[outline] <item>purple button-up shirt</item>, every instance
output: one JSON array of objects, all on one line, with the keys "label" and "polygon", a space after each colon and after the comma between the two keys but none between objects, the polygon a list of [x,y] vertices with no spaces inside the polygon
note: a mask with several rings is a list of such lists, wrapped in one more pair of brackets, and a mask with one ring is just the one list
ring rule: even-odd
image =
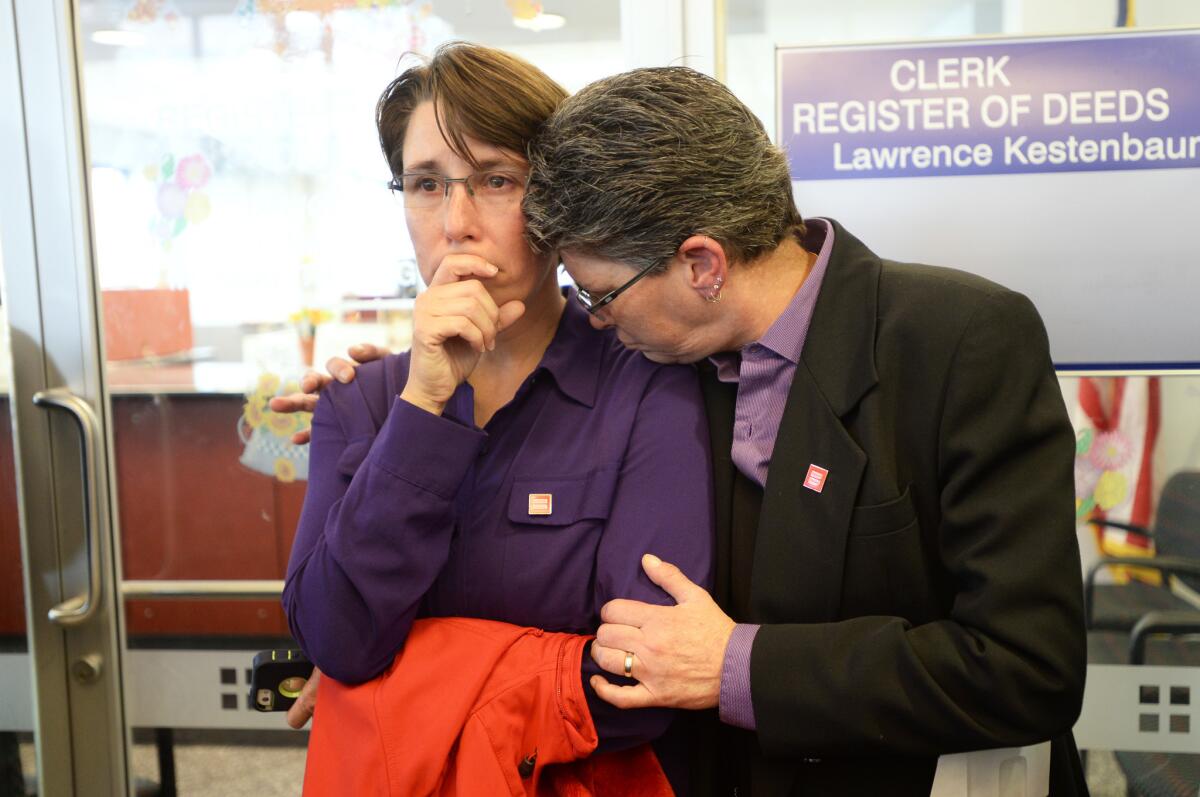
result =
[{"label": "purple button-up shirt", "polygon": [[[461,384],[440,417],[398,399],[408,375],[408,353],[361,366],[353,383],[327,387],[314,415],[308,491],[290,559],[283,600],[292,633],[310,658],[329,676],[353,684],[382,673],[402,646],[414,618],[426,616],[478,617],[566,632],[595,633],[602,604],[616,597],[665,604],[672,600],[644,575],[639,558],[648,551],[678,565],[698,584],[711,582],[713,508],[708,433],[694,368],[657,365],[622,347],[612,333],[592,330],[582,309],[569,298],[555,336],[536,369],[482,430],[475,426],[472,388]],[[603,749],[614,749],[654,738],[665,729],[672,715],[664,710],[621,711],[595,697],[587,678],[600,669],[585,655],[583,681]]]},{"label": "purple button-up shirt", "polygon": [[[740,471],[763,488],[765,483],[786,400],[800,357],[833,245],[834,231],[825,220],[816,218],[805,221],[808,231],[803,244],[806,250],[817,253],[817,260],[790,303],[759,340],[746,345],[739,353],[721,353],[710,358],[717,368],[718,380],[738,383],[731,459]],[[751,730],[756,728],[750,685],[750,660],[753,642],[759,626],[752,624],[738,624],[726,647],[721,677],[719,709],[722,722]]]}]

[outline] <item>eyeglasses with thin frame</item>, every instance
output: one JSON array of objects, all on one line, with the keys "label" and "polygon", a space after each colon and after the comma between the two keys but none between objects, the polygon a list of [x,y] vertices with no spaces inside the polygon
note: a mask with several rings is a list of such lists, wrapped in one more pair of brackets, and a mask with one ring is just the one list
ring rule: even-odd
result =
[{"label": "eyeglasses with thin frame", "polygon": [[461,183],[469,196],[478,203],[492,206],[507,205],[520,200],[524,192],[527,175],[516,171],[496,170],[475,171],[465,177],[453,178],[430,172],[404,173],[389,181],[388,188],[395,194],[402,196],[404,206],[410,208],[429,208],[438,206],[447,198],[454,183]]},{"label": "eyeglasses with thin frame", "polygon": [[660,263],[656,262],[644,268],[622,285],[596,299],[587,289],[578,288],[576,294],[577,301],[590,313],[596,315],[600,309],[614,301],[620,295],[648,274],[659,268]]}]

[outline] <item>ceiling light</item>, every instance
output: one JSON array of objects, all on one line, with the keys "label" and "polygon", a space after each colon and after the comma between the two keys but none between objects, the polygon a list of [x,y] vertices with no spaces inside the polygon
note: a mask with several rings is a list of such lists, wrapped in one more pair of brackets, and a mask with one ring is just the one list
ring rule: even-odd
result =
[{"label": "ceiling light", "polygon": [[145,37],[140,33],[132,31],[118,30],[100,30],[91,34],[91,39],[94,43],[116,46],[141,46],[145,44]]},{"label": "ceiling light", "polygon": [[566,21],[564,16],[558,14],[539,12],[535,16],[525,19],[514,16],[513,23],[516,27],[537,32],[562,28]]}]

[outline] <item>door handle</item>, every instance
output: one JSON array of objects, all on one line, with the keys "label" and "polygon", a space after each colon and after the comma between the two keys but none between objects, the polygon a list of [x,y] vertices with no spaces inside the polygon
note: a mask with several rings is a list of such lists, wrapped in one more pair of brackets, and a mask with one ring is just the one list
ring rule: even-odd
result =
[{"label": "door handle", "polygon": [[75,626],[84,623],[93,617],[99,608],[102,572],[99,541],[100,507],[96,486],[102,482],[99,478],[97,452],[99,448],[100,426],[94,411],[87,402],[64,388],[38,391],[33,397],[33,403],[42,408],[63,410],[72,416],[79,430],[82,454],[84,499],[85,539],[87,554],[87,585],[84,593],[68,599],[49,610],[48,617],[51,622],[64,626]]}]

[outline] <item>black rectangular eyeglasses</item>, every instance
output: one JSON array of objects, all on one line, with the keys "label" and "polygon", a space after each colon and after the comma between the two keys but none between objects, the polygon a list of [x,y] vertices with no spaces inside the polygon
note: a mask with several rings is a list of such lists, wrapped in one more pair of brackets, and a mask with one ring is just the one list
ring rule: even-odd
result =
[{"label": "black rectangular eyeglasses", "polygon": [[618,296],[627,290],[645,276],[659,267],[660,263],[655,262],[641,270],[630,279],[622,285],[598,298],[594,297],[590,292],[582,288],[577,289],[576,297],[580,304],[590,313],[594,315],[603,307],[615,300]]}]

